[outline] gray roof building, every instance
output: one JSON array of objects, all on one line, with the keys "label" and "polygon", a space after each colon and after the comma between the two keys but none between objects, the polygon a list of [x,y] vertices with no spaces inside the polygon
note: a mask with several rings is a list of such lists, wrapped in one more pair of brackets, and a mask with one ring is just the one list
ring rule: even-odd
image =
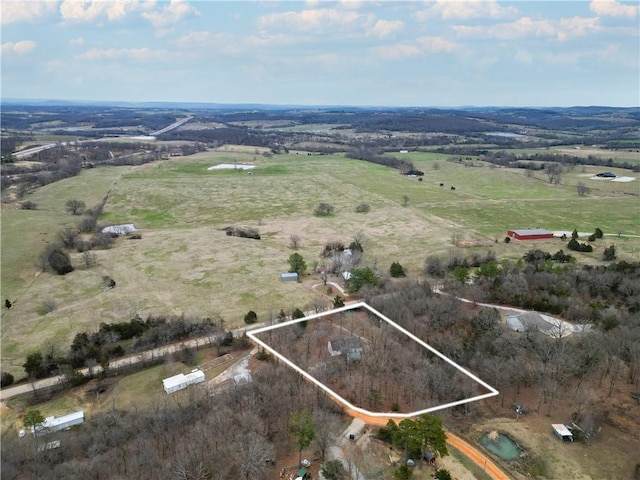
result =
[{"label": "gray roof building", "polygon": [[328,350],[331,356],[343,355],[349,361],[360,360],[363,350],[361,338],[353,336],[351,337],[344,337],[328,341]]}]

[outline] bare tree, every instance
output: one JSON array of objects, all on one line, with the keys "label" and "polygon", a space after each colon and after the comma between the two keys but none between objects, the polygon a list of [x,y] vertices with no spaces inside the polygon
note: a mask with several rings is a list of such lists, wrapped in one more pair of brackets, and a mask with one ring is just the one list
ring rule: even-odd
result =
[{"label": "bare tree", "polygon": [[578,182],[577,187],[576,185],[577,192],[580,197],[584,197],[590,193],[590,188],[583,182]]},{"label": "bare tree", "polygon": [[65,206],[67,211],[73,215],[78,215],[82,213],[86,206],[85,202],[80,200],[75,199],[71,199],[66,202]]},{"label": "bare tree", "polygon": [[240,458],[238,460],[240,475],[244,480],[265,479],[268,477],[268,461],[273,457],[273,447],[262,437],[254,432],[250,432],[243,435],[239,445],[239,454]]},{"label": "bare tree", "polygon": [[547,163],[544,170],[548,180],[552,184],[558,184],[561,182],[562,174],[562,166],[558,163]]},{"label": "bare tree", "polygon": [[292,234],[290,237],[290,248],[297,250],[301,245],[301,238],[296,234]]},{"label": "bare tree", "polygon": [[402,205],[405,207],[407,207],[409,203],[410,200],[408,195],[404,194],[402,198]]}]

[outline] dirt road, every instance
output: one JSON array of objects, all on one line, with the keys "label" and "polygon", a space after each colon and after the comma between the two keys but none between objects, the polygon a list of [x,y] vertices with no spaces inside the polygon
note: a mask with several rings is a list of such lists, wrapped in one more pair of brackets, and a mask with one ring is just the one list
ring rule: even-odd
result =
[{"label": "dirt road", "polygon": [[[465,441],[450,432],[446,432],[447,438],[447,443],[460,451],[482,469],[495,480],[511,480],[511,478],[504,472],[489,458],[477,449],[469,444]],[[370,425],[383,426],[387,424],[389,418],[383,417],[374,417],[365,415],[347,408],[341,405],[350,416],[357,418]]]}]

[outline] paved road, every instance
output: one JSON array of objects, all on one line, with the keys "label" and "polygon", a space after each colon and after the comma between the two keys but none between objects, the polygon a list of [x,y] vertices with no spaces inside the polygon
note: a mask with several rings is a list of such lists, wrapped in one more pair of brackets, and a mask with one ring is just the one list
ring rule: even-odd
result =
[{"label": "paved road", "polygon": [[53,144],[48,144],[19,151],[13,153],[13,156],[18,159],[20,159],[40,152],[44,150],[52,148],[58,145],[57,143],[51,143]]},{"label": "paved road", "polygon": [[[171,353],[178,352],[186,348],[197,348],[206,345],[215,344],[216,341],[224,336],[224,334],[218,334],[199,337],[168,345],[163,346],[114,360],[109,363],[109,369],[114,370],[163,357]],[[61,382],[63,376],[56,376],[39,380],[34,383],[30,383],[22,384],[0,390],[0,403],[15,396],[51,387]],[[247,327],[241,327],[232,331],[234,337],[240,337],[244,332],[267,325],[264,323],[257,323]],[[84,368],[77,371],[85,376],[89,374],[89,368]],[[101,367],[97,366],[92,369],[94,374],[101,372]]]},{"label": "paved road", "polygon": [[[91,139],[89,140],[80,140],[76,142],[64,142],[52,143],[13,152],[13,156],[18,159],[21,159],[38,153],[45,150],[58,146],[63,146],[83,143],[88,142],[95,142],[97,139]],[[149,134],[149,136],[156,136],[174,129],[195,118],[191,116],[179,120],[168,126]],[[134,137],[122,136],[118,139],[124,140]],[[113,139],[111,136],[109,140]]]},{"label": "paved road", "polygon": [[194,117],[187,117],[182,119],[181,119],[166,127],[162,129],[156,131],[149,134],[149,136],[156,136],[162,134],[179,127],[180,126],[192,119]]}]

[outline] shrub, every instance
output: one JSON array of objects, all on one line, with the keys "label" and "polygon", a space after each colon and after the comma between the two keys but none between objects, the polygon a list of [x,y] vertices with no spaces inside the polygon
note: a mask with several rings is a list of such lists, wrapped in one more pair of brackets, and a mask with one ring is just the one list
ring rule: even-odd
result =
[{"label": "shrub", "polygon": [[445,469],[440,469],[436,471],[435,475],[435,479],[440,480],[453,480],[449,471]]},{"label": "shrub", "polygon": [[507,236],[506,238],[505,236],[504,243],[510,243],[511,239],[511,237]]},{"label": "shrub", "polygon": [[614,245],[612,245],[604,249],[603,254],[603,260],[606,261],[612,261],[616,259],[616,249]]},{"label": "shrub", "polygon": [[9,386],[14,383],[14,379],[13,375],[7,372],[2,372],[0,375],[0,387],[4,388]]},{"label": "shrub", "polygon": [[368,213],[370,210],[370,205],[366,203],[362,203],[357,206],[356,207],[355,211],[358,213]]},{"label": "shrub", "polygon": [[66,202],[65,206],[67,211],[73,215],[78,215],[84,210],[86,206],[85,202],[75,199],[71,199]]},{"label": "shrub", "polygon": [[91,216],[86,216],[77,224],[78,230],[82,233],[90,233],[94,232],[96,228],[97,222],[96,218]]},{"label": "shrub", "polygon": [[74,242],[74,247],[76,251],[81,253],[84,252],[91,250],[92,246],[91,242],[86,240],[84,240],[80,237],[77,237]]},{"label": "shrub", "polygon": [[304,318],[305,316],[304,312],[301,309],[297,308],[292,312],[292,319],[295,319]]},{"label": "shrub", "polygon": [[252,324],[257,322],[257,315],[255,311],[250,310],[244,317],[244,322],[247,324]]},{"label": "shrub", "polygon": [[397,262],[393,262],[390,267],[390,273],[391,277],[396,278],[404,277],[407,275],[406,274],[402,265]]},{"label": "shrub", "polygon": [[269,353],[263,348],[262,347],[256,355],[256,359],[260,361],[269,361],[271,357]]},{"label": "shrub", "polygon": [[413,472],[405,463],[398,468],[394,471],[394,478],[397,480],[409,480],[413,474]]},{"label": "shrub", "polygon": [[104,233],[98,233],[91,238],[91,244],[93,248],[105,249],[109,248],[114,242],[114,238],[108,234]]},{"label": "shrub", "polygon": [[64,275],[73,271],[74,269],[71,263],[69,255],[60,248],[56,248],[48,253],[47,259],[47,263],[51,268],[54,272],[60,275]]},{"label": "shrub", "polygon": [[335,210],[333,206],[327,203],[320,203],[318,205],[314,211],[314,214],[318,216],[328,216],[332,214],[333,214],[334,210]]},{"label": "shrub", "polygon": [[576,239],[577,238],[573,238],[568,242],[567,246],[570,250],[582,252],[592,252],[594,248],[590,245],[583,243],[578,242]]},{"label": "shrub", "polygon": [[347,473],[341,461],[339,460],[330,460],[325,463],[322,467],[321,471],[323,477],[327,480],[343,480],[347,478]]},{"label": "shrub", "polygon": [[20,209],[25,210],[36,210],[38,205],[37,203],[30,201],[25,201],[20,204]]},{"label": "shrub", "polygon": [[340,308],[345,306],[345,304],[343,298],[337,295],[336,295],[333,301],[333,307],[336,308]]}]

